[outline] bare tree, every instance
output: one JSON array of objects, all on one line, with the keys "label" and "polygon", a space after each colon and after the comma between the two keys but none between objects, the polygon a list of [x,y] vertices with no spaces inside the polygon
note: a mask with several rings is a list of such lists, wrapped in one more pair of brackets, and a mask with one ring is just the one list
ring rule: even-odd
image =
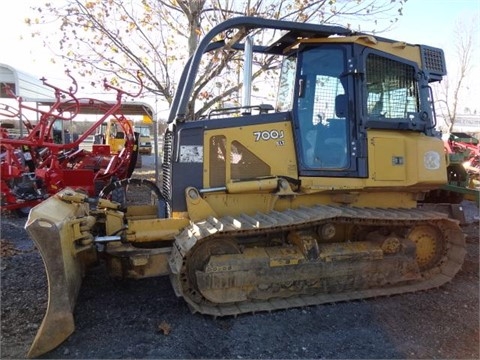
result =
[{"label": "bare tree", "polygon": [[[305,22],[332,23],[353,27],[357,19],[370,20],[374,27],[371,31],[381,31],[396,21],[401,14],[405,0],[281,0],[277,1],[263,0],[143,0],[139,1],[123,0],[66,0],[64,7],[56,6],[51,2],[35,7],[39,18],[28,18],[27,22],[33,25],[54,21],[58,22],[60,31],[57,37],[51,36],[43,42],[69,67],[73,67],[81,76],[90,77],[99,73],[110,77],[111,81],[136,83],[135,73],[139,70],[143,73],[145,88],[148,92],[158,96],[171,104],[181,68],[194,51],[202,35],[217,24],[231,17],[245,15]],[[198,117],[207,109],[220,101],[234,101],[242,84],[238,81],[238,73],[242,60],[232,52],[222,50],[213,53],[208,61],[204,63],[196,82],[192,98],[204,104],[190,116]],[[252,77],[256,78],[275,69],[276,65],[272,57],[255,57],[256,67]],[[220,77],[222,81],[211,81]],[[33,34],[41,35],[41,30]]]},{"label": "bare tree", "polygon": [[441,85],[437,89],[437,102],[440,103],[441,114],[445,120],[449,133],[451,132],[455,124],[462,99],[468,89],[468,77],[472,69],[474,56],[478,45],[479,15],[475,14],[470,19],[460,18],[456,20],[454,30],[454,36],[455,56],[456,62],[448,67],[451,74],[446,76]]}]

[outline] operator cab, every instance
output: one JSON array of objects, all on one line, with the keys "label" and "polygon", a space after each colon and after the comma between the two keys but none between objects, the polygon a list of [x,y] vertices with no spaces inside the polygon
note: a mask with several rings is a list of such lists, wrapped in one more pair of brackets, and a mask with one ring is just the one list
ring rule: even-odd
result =
[{"label": "operator cab", "polygon": [[326,39],[321,43],[317,40],[301,41],[283,61],[276,110],[281,111],[292,111],[300,176],[367,177],[367,129],[409,130],[430,134],[435,126],[431,93],[428,82],[435,80],[426,72],[421,70],[414,59],[402,58],[376,50],[363,44],[376,40],[370,37],[356,36],[340,40]]}]

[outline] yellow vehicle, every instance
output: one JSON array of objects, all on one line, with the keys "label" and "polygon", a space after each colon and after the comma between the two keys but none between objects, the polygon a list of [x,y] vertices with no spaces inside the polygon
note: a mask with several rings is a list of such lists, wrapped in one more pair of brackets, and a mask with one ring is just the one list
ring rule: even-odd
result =
[{"label": "yellow vehicle", "polygon": [[139,137],[139,153],[142,154],[147,155],[151,155],[152,151],[152,145],[151,126],[149,125],[142,125],[144,124],[138,125],[139,124],[135,125],[135,131],[138,133]]},{"label": "yellow vehicle", "polygon": [[[464,237],[457,221],[419,206],[426,192],[447,183],[443,143],[435,131],[435,117],[430,83],[441,80],[446,71],[443,50],[422,45],[413,45],[360,33],[338,27],[243,17],[229,20],[213,28],[202,41],[183,72],[168,120],[170,126],[165,135],[162,190],[147,182],[158,199],[157,204],[124,206],[103,198],[95,200],[67,189],[32,209],[26,227],[42,255],[49,280],[49,300],[47,312],[29,353],[29,357],[36,357],[56,347],[74,331],[73,310],[83,275],[101,250],[112,276],[137,278],[168,275],[177,295],[183,297],[193,311],[218,316],[272,310],[381,296],[435,288],[451,280],[462,265],[465,253]],[[233,51],[251,51],[283,58],[276,107],[262,105],[212,111],[205,119],[186,119],[193,87],[203,53],[223,48]],[[269,46],[244,46],[244,38],[252,31],[263,29],[286,30],[285,35]],[[230,35],[223,41],[211,42],[223,34]]]},{"label": "yellow vehicle", "polygon": [[94,143],[99,144],[108,145],[110,149],[110,154],[123,154],[126,148],[133,148],[132,156],[133,166],[137,168],[142,167],[142,159],[140,155],[139,141],[139,134],[134,128],[134,122],[123,117],[115,117],[103,122],[96,132]]},{"label": "yellow vehicle", "polygon": [[97,130],[95,137],[95,143],[109,145],[112,154],[118,154],[125,146],[125,142],[129,139],[129,135],[133,140],[134,128],[133,121],[125,119],[120,120],[116,118],[112,118],[101,124],[101,125]]}]

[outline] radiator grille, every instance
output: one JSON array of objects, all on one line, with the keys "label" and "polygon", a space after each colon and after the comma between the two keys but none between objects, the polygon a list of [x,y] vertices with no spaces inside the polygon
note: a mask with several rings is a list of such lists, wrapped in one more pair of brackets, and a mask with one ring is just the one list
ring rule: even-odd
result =
[{"label": "radiator grille", "polygon": [[164,153],[162,167],[162,195],[166,202],[166,207],[167,217],[171,217],[172,205],[171,207],[172,185],[172,168],[173,146],[173,131],[166,131],[164,138],[164,148],[163,146]]},{"label": "radiator grille", "polygon": [[424,69],[431,74],[436,75],[440,77],[447,74],[445,60],[443,51],[441,49],[424,46],[421,47],[422,60]]}]

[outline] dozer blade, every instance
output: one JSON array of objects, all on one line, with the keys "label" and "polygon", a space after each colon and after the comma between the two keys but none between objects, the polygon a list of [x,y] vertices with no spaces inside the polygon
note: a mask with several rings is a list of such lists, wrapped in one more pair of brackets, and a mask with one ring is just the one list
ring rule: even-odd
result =
[{"label": "dozer blade", "polygon": [[62,343],[74,330],[73,311],[86,265],[94,260],[96,256],[93,246],[84,244],[89,241],[82,237],[91,217],[86,216],[89,208],[83,204],[70,204],[54,196],[39,204],[31,211],[25,227],[40,252],[45,266],[48,282],[48,302],[45,316],[28,353],[28,357],[35,358],[53,349]]}]

